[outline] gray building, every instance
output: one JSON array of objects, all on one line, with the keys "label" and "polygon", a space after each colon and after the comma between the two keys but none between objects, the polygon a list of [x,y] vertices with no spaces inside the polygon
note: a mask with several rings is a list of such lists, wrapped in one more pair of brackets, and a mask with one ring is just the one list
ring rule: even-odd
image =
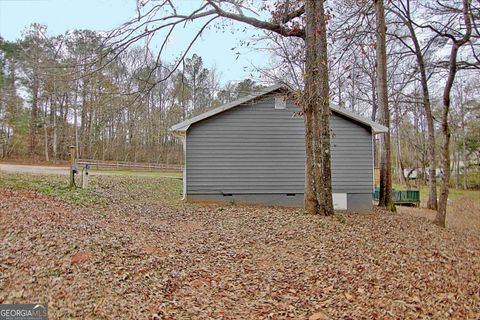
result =
[{"label": "gray building", "polygon": [[[189,201],[218,201],[299,207],[303,206],[305,171],[304,117],[294,115],[301,109],[286,98],[286,88],[281,85],[276,85],[267,88],[254,95],[250,95],[212,110],[173,126],[171,130],[183,138],[185,162],[183,181],[184,197]],[[387,128],[365,118],[343,109],[332,107],[331,127],[332,175],[334,208],[338,210],[360,211],[372,209],[372,192],[374,187],[373,134],[386,132]]]}]

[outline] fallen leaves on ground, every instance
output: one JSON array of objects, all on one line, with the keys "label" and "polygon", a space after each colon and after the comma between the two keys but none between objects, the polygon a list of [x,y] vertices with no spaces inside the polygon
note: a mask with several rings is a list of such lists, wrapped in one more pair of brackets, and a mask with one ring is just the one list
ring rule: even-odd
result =
[{"label": "fallen leaves on ground", "polygon": [[[34,192],[0,189],[0,303],[25,303],[48,302],[51,319],[72,318],[123,319],[413,319],[477,319],[480,315],[480,232],[441,229],[422,218],[376,211],[369,214],[343,214],[341,218],[306,215],[297,210],[267,207],[217,206],[172,206],[161,197],[157,199],[140,183],[137,191],[125,196],[125,191],[136,180],[119,178],[118,183],[108,181],[110,201],[106,209],[80,208]],[[153,179],[161,187],[162,179]]]},{"label": "fallen leaves on ground", "polygon": [[[446,221],[447,227],[456,229],[460,231],[465,230],[473,232],[480,232],[480,191],[469,191],[469,196],[457,196],[453,199],[448,199]],[[433,221],[436,215],[436,211],[423,208],[419,208],[403,206],[397,206],[397,210],[402,214],[408,214],[414,216],[427,218]]]}]

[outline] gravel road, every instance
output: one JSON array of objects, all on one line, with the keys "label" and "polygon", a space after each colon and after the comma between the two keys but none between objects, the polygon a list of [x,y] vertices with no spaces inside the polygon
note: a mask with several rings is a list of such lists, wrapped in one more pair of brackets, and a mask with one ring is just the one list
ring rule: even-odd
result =
[{"label": "gravel road", "polygon": [[23,173],[40,174],[62,174],[66,175],[69,174],[69,167],[59,167],[43,166],[27,165],[5,164],[0,164],[0,171],[13,172]]}]

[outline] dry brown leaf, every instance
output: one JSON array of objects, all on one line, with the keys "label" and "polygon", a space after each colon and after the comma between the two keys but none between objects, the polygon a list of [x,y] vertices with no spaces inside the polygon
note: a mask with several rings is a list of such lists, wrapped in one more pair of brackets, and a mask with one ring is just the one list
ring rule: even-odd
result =
[{"label": "dry brown leaf", "polygon": [[72,256],[71,260],[71,264],[79,264],[83,263],[87,261],[92,257],[92,253],[88,252],[79,252]]},{"label": "dry brown leaf", "polygon": [[330,320],[330,316],[329,318],[325,313],[319,311],[313,314],[309,317],[309,320]]}]

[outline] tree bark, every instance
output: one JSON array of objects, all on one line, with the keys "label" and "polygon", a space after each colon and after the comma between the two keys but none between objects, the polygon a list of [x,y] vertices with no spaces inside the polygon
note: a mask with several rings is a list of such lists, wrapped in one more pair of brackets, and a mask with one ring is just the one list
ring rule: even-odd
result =
[{"label": "tree bark", "polygon": [[317,213],[318,203],[317,195],[315,185],[316,185],[314,147],[315,140],[314,107],[312,93],[314,90],[316,73],[315,64],[317,54],[316,49],[316,37],[315,33],[316,27],[316,18],[315,14],[316,4],[314,1],[307,1],[305,6],[306,22],[306,36],[305,40],[306,48],[306,75],[304,93],[304,108],[305,142],[306,151],[305,166],[305,174],[304,207],[307,212],[313,214]]},{"label": "tree bark", "polygon": [[56,107],[54,102],[55,88],[55,76],[54,78],[53,85],[53,89],[50,98],[50,105],[52,117],[52,152],[53,162],[56,163],[57,157],[57,126],[56,111]]},{"label": "tree bark", "polygon": [[315,170],[314,166],[313,149],[314,133],[312,129],[313,127],[313,109],[311,105],[306,105],[304,114],[305,136],[306,155],[305,160],[305,170],[304,203],[304,207],[307,212],[312,213],[316,213],[317,208],[318,204],[315,189],[315,179],[314,174]]},{"label": "tree bark", "polygon": [[441,123],[442,133],[444,138],[441,155],[441,165],[443,170],[441,178],[440,195],[437,212],[434,222],[442,227],[446,227],[446,214],[449,191],[449,179],[451,174],[450,163],[450,142],[451,134],[448,122],[448,118],[451,100],[450,99],[450,94],[454,81],[457,69],[456,62],[459,47],[457,43],[454,41],[450,55],[450,66],[449,75],[444,89],[442,102],[443,106]]},{"label": "tree bark", "polygon": [[462,142],[462,151],[463,173],[463,189],[466,190],[468,189],[468,181],[467,177],[468,177],[467,173],[468,167],[468,162],[466,148],[466,140],[465,119],[465,114],[463,96],[463,88],[462,86],[461,91],[460,107],[461,109],[461,120]]},{"label": "tree bark", "polygon": [[45,106],[43,116],[44,145],[44,149],[45,161],[48,162],[50,161],[49,156],[49,147],[48,140],[49,142],[48,135],[48,129],[47,120],[48,112],[47,108],[48,104],[48,100],[46,97],[45,102]]},{"label": "tree bark", "polygon": [[437,212],[434,222],[435,223],[442,227],[446,227],[446,215],[449,190],[449,181],[451,172],[450,165],[450,152],[449,148],[451,135],[448,120],[451,100],[450,99],[450,93],[453,86],[457,70],[457,57],[459,48],[470,40],[472,32],[471,7],[470,9],[471,1],[469,0],[463,0],[462,4],[463,4],[462,12],[466,31],[463,37],[459,40],[450,38],[452,42],[452,46],[450,51],[449,66],[449,72],[444,89],[442,102],[443,106],[441,123],[442,131],[444,138],[441,156],[441,163],[443,171],[441,182],[440,198],[439,200]]},{"label": "tree bark", "polygon": [[427,208],[435,210],[437,207],[437,192],[436,169],[436,165],[435,130],[429,95],[427,80],[425,69],[425,65],[421,56],[421,53],[417,56],[417,60],[421,57],[421,62],[419,60],[420,75],[422,87],[423,97],[423,105],[425,110],[427,126],[427,150],[429,165],[429,179],[428,183],[429,189],[429,195],[427,203]]},{"label": "tree bark", "polygon": [[[386,29],[384,9],[384,4],[383,0],[375,0],[376,28],[376,48],[377,70],[377,84],[376,82],[378,101],[378,105],[381,121],[385,127],[390,128],[390,117],[388,103],[387,72],[386,43]],[[380,193],[379,206],[385,208],[390,211],[395,211],[395,207],[392,198],[391,148],[390,129],[381,136],[381,142],[383,149],[381,153],[380,166]]]},{"label": "tree bark", "polygon": [[[456,178],[456,189],[459,189],[460,187],[460,160],[461,162],[460,151],[458,150],[458,146],[455,146],[454,158],[455,164],[453,167],[456,169],[456,174],[455,172]],[[457,140],[459,139],[455,138],[455,144],[459,141]]]},{"label": "tree bark", "polygon": [[78,98],[79,80],[77,79],[76,81],[74,97],[73,103],[74,119],[74,135],[75,155],[77,159],[80,157],[79,145],[78,124]]},{"label": "tree bark", "polygon": [[371,80],[372,92],[372,115],[371,117],[372,121],[376,121],[378,109],[377,99],[376,86],[375,79],[373,76]]},{"label": "tree bark", "polygon": [[32,103],[30,115],[29,136],[29,147],[30,157],[33,158],[35,157],[36,145],[36,140],[38,120],[38,100],[39,88],[40,84],[38,79],[36,69],[34,71],[32,82],[33,82],[32,87]]},{"label": "tree bark", "polygon": [[437,192],[436,169],[435,130],[430,100],[427,75],[426,74],[426,67],[421,48],[417,37],[409,16],[408,17],[407,24],[414,46],[416,58],[420,73],[420,79],[422,90],[423,106],[425,111],[427,126],[427,150],[429,165],[428,171],[429,178],[428,182],[429,190],[429,195],[427,203],[427,208],[435,210],[437,209]]},{"label": "tree bark", "polygon": [[305,5],[306,24],[306,68],[305,91],[306,100],[304,107],[305,113],[306,165],[305,204],[305,209],[309,212],[324,215],[330,215],[334,213],[332,196],[331,177],[330,134],[330,120],[329,97],[327,40],[324,1],[308,0]]}]

